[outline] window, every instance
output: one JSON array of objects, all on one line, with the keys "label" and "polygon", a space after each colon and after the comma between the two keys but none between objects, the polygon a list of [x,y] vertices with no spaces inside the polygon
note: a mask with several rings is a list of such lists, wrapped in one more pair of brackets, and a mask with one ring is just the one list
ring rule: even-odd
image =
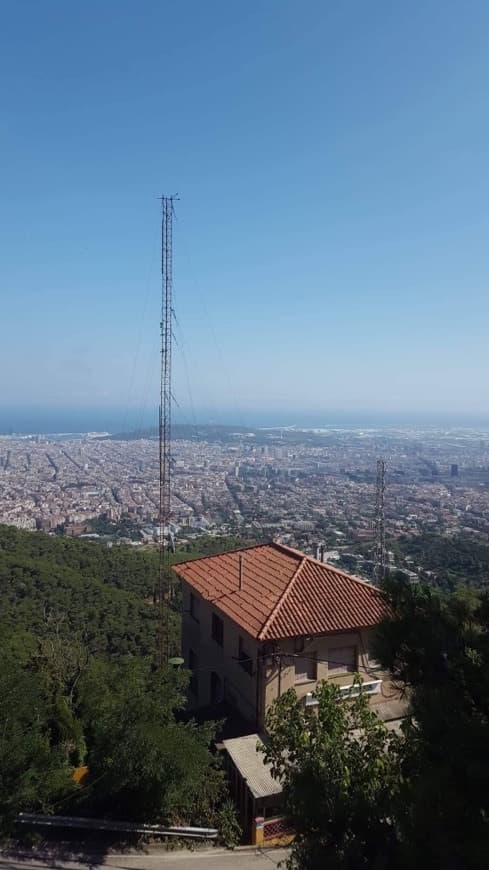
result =
[{"label": "window", "polygon": [[191,591],[190,596],[190,609],[189,607],[191,617],[198,622],[199,620],[199,601],[197,597]]},{"label": "window", "polygon": [[224,697],[223,686],[221,678],[216,672],[212,672],[210,676],[210,696],[212,705],[222,703]]},{"label": "window", "polygon": [[296,684],[314,681],[317,681],[317,666],[316,653],[308,653],[307,656],[295,656],[294,660],[295,668],[295,682]]},{"label": "window", "polygon": [[242,637],[240,635],[239,639],[238,652],[238,660],[240,665],[247,673],[251,675],[253,670],[253,663],[249,653],[245,650]]},{"label": "window", "polygon": [[196,672],[198,668],[198,660],[196,655],[192,649],[189,649],[189,670],[192,672],[189,684],[189,688],[196,697],[198,696],[198,676]]},{"label": "window", "polygon": [[212,639],[222,647],[223,645],[223,628],[224,628],[222,619],[215,614],[212,614],[212,622],[211,631]]},{"label": "window", "polygon": [[357,656],[356,647],[351,646],[349,647],[342,647],[330,648],[328,651],[328,675],[331,676],[349,673],[354,673],[357,669]]},{"label": "window", "polygon": [[305,644],[304,637],[298,637],[294,639],[294,651],[296,654],[301,653],[304,651],[304,646]]}]

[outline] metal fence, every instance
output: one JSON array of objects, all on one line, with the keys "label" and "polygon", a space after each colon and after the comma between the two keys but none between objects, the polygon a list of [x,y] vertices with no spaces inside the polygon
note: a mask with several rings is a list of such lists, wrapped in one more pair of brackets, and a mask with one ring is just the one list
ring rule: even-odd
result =
[{"label": "metal fence", "polygon": [[168,827],[160,825],[136,823],[80,817],[34,814],[28,813],[18,813],[17,822],[23,825],[53,828],[77,829],[84,830],[147,834],[154,836],[211,840],[218,838],[218,831],[214,828],[188,827]]},{"label": "metal fence", "polygon": [[284,818],[280,817],[276,817],[276,818],[265,820],[264,825],[264,841],[286,837],[287,837],[293,834],[292,829],[287,824]]}]

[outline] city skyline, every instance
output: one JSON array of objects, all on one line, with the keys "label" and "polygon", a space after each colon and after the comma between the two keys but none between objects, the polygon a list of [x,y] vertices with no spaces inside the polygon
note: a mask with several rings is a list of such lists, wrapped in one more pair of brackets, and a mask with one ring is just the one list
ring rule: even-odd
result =
[{"label": "city skyline", "polygon": [[[377,459],[381,454],[386,462],[385,525],[388,550],[402,548],[402,541],[433,535],[465,538],[464,547],[481,545],[489,532],[489,431],[398,428],[361,430],[353,428],[314,432],[302,430],[218,430],[203,426],[199,432],[177,431],[173,451],[170,528],[181,548],[200,538],[274,539],[314,555],[321,544],[329,561],[338,562],[371,580],[374,564]],[[66,436],[0,436],[0,522],[27,530],[93,538],[111,544],[157,545],[159,530],[158,444],[156,440]],[[411,559],[403,565],[411,573],[415,565]]]},{"label": "city skyline", "polygon": [[133,2],[87,3],[77,8],[54,0],[43,4],[6,2],[2,8],[1,66],[5,89],[1,127],[4,153],[0,221],[4,246],[0,276],[2,315],[0,364],[4,373],[0,409],[95,409],[148,418],[157,402],[159,368],[159,193],[180,193],[175,228],[175,397],[189,420],[203,409],[226,422],[246,423],[256,412],[292,425],[301,413],[452,415],[454,419],[485,414],[488,404],[485,326],[489,313],[486,284],[489,181],[485,153],[489,122],[485,89],[489,68],[485,46],[489,9],[483,2],[393,8],[389,5],[336,7],[315,1],[302,8],[291,0],[244,8],[222,2],[170,4],[147,1],[142,12]]}]

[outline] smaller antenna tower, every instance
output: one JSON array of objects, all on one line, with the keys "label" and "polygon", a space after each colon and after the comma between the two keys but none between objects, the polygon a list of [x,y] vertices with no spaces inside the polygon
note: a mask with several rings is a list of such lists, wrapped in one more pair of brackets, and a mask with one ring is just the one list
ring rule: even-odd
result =
[{"label": "smaller antenna tower", "polygon": [[374,566],[374,575],[379,582],[385,578],[387,566],[387,557],[385,537],[385,517],[384,506],[385,484],[385,463],[383,459],[378,459],[377,464],[376,497],[375,514],[375,543]]}]

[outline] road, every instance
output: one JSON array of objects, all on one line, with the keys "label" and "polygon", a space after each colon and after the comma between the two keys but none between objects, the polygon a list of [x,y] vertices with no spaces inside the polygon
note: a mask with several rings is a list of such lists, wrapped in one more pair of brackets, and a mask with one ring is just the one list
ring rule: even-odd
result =
[{"label": "road", "polygon": [[287,849],[255,850],[251,849],[231,851],[219,849],[208,849],[194,851],[180,850],[172,852],[153,848],[147,852],[113,853],[79,857],[71,860],[52,853],[46,853],[41,856],[32,857],[26,853],[16,853],[0,852],[0,870],[54,870],[98,870],[98,868],[113,868],[113,870],[274,870],[287,856]]}]

